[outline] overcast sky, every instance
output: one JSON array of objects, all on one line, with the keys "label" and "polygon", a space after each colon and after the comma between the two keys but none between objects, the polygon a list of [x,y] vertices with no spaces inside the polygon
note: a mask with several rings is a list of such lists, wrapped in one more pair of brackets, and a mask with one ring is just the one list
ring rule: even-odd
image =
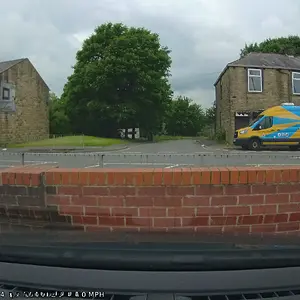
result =
[{"label": "overcast sky", "polygon": [[81,46],[82,41],[92,33],[95,27],[105,22],[122,22],[130,26],[140,26],[145,27],[160,35],[162,45],[168,46],[172,51],[172,84],[175,92],[191,97],[206,107],[211,105],[214,100],[214,89],[213,84],[220,73],[227,63],[238,58],[240,51],[244,44],[256,41],[261,41],[266,38],[294,34],[299,34],[300,24],[300,0],[254,0],[250,1],[242,0],[66,0],[1,0],[0,60],[7,60],[27,57],[31,60],[50,87],[52,91],[60,95],[67,78],[71,74],[76,52]]}]

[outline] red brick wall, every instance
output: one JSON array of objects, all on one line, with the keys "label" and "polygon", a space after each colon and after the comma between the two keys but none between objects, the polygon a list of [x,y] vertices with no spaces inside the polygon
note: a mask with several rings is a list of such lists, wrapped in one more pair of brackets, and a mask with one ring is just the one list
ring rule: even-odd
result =
[{"label": "red brick wall", "polygon": [[[7,226],[16,223],[27,228],[69,228],[82,230],[135,231],[191,231],[205,232],[286,233],[298,232],[300,228],[300,167],[272,168],[213,168],[145,169],[52,169],[34,168],[7,169],[2,172],[2,186],[0,186],[0,225]],[[17,212],[13,218],[10,213],[13,208]]]}]

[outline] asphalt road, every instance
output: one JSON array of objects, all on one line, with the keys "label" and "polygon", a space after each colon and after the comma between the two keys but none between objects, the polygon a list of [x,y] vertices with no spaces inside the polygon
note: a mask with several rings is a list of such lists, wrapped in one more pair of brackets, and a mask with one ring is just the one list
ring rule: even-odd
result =
[{"label": "asphalt road", "polygon": [[[59,167],[88,168],[155,168],[198,167],[196,166],[214,166],[218,167],[225,166],[240,166],[295,165],[300,164],[300,151],[263,151],[257,152],[238,150],[226,150],[215,144],[207,142],[201,143],[197,143],[191,140],[180,140],[151,144],[135,144],[131,145],[126,149],[122,149],[114,151],[86,153],[82,152],[72,153],[25,153],[24,158],[25,164],[38,165],[59,165]],[[0,151],[0,168],[4,168],[21,165],[22,161],[22,153],[7,151]]]}]

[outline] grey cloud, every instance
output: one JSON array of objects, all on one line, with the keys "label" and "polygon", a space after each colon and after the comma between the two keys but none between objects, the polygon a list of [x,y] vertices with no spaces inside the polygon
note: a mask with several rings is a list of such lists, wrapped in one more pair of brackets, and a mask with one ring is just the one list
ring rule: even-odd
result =
[{"label": "grey cloud", "polygon": [[68,76],[71,74],[76,52],[80,46],[79,38],[86,37],[91,34],[96,26],[108,21],[125,23],[130,26],[142,26],[160,34],[162,44],[168,46],[172,51],[172,73],[171,82],[176,93],[182,93],[193,98],[205,106],[209,106],[214,100],[214,93],[213,84],[217,77],[227,63],[236,59],[245,42],[260,41],[269,37],[292,34],[298,34],[300,29],[300,22],[298,17],[300,13],[300,0],[270,0],[245,2],[240,0],[189,0],[185,1],[177,0],[103,0],[99,1],[69,0],[54,0],[50,1],[36,0],[11,0],[1,3],[1,10],[5,11],[0,20],[0,27],[6,29],[0,31],[1,46],[0,51],[0,60],[12,59],[26,56],[31,59],[53,91],[60,94]]}]

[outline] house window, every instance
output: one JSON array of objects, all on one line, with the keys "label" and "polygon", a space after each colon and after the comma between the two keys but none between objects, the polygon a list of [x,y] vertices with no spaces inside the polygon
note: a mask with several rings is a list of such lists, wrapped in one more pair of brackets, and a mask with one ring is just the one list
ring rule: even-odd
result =
[{"label": "house window", "polygon": [[262,92],[262,70],[260,69],[248,69],[248,92]]},{"label": "house window", "polygon": [[11,89],[7,88],[4,87],[2,91],[2,99],[5,100],[10,100],[10,90]]},{"label": "house window", "polygon": [[292,72],[292,84],[293,94],[300,95],[300,73],[298,72]]}]

